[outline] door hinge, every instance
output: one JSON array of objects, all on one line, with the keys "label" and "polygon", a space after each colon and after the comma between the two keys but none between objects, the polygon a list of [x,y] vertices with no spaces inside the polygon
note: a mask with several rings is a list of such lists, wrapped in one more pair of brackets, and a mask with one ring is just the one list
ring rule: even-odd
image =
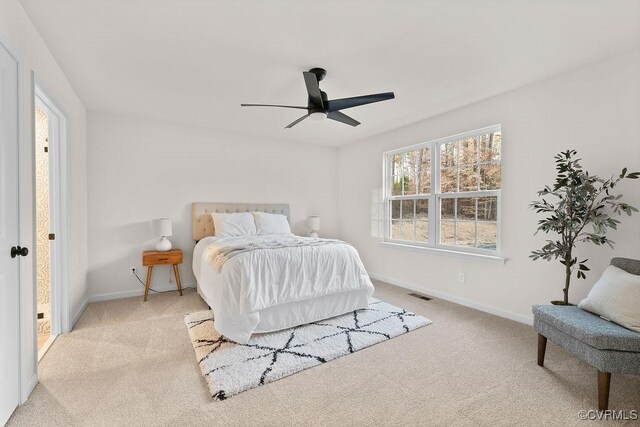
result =
[{"label": "door hinge", "polygon": [[55,240],[55,235],[54,233],[50,233],[48,236],[48,239],[51,241]]},{"label": "door hinge", "polygon": [[44,152],[47,153],[48,153],[49,149],[48,150],[48,146],[45,146],[44,148]]}]

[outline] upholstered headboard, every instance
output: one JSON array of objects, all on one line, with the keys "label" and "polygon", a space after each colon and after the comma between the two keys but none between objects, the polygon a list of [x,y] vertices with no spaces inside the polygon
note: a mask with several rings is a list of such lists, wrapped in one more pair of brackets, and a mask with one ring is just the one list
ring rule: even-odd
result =
[{"label": "upholstered headboard", "polygon": [[214,235],[214,227],[211,213],[228,213],[251,212],[255,211],[280,214],[285,215],[290,220],[289,204],[259,204],[237,203],[223,203],[201,202],[196,202],[192,204],[192,233],[193,239],[197,241],[205,237]]},{"label": "upholstered headboard", "polygon": [[611,259],[610,264],[619,268],[631,274],[640,275],[640,260],[625,258],[615,257]]}]

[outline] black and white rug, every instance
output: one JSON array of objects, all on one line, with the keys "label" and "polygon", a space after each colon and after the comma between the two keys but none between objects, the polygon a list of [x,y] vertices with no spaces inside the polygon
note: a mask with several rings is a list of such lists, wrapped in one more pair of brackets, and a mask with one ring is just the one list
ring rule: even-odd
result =
[{"label": "black and white rug", "polygon": [[379,300],[370,299],[368,308],[356,311],[337,317],[277,332],[254,335],[247,344],[238,344],[223,337],[214,328],[213,313],[208,310],[186,315],[185,320],[198,362],[214,399],[221,400],[247,390],[273,381],[348,354],[430,324],[430,320]]}]

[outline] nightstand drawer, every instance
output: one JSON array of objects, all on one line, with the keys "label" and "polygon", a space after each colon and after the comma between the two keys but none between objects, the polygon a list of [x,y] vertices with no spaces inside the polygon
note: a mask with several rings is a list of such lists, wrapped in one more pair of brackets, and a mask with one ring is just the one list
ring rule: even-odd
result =
[{"label": "nightstand drawer", "polygon": [[166,252],[154,251],[147,251],[143,252],[143,261],[142,259],[143,266],[150,266],[170,264],[181,264],[183,261],[183,254],[182,250],[171,250]]}]

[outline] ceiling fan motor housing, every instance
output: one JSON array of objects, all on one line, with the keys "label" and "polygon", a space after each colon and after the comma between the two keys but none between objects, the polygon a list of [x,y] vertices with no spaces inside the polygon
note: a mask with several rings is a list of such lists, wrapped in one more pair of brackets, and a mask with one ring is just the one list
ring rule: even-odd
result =
[{"label": "ceiling fan motor housing", "polygon": [[[326,108],[322,108],[322,107],[314,103],[310,97],[308,99],[308,108],[310,112],[319,111],[321,112],[326,110]],[[320,91],[323,104],[324,104],[328,101],[328,97],[325,91]]]}]

